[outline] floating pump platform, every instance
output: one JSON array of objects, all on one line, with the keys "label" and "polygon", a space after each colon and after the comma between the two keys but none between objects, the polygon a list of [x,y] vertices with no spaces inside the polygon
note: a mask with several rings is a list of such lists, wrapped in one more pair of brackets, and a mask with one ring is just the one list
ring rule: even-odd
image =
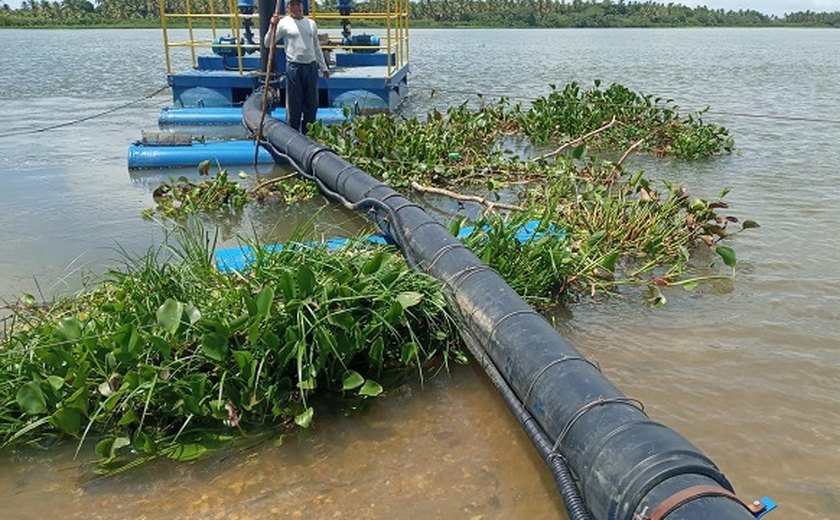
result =
[{"label": "floating pump platform", "polygon": [[[267,74],[273,89],[274,106],[284,107],[286,99],[286,55],[282,39],[277,45],[271,71],[267,73],[268,50],[261,43],[269,30],[269,19],[275,8],[275,0],[238,0],[231,13],[201,12],[191,9],[188,14],[166,12],[165,2],[161,18],[164,40],[167,80],[172,90],[172,107],[162,110],[158,121],[159,129],[166,130],[181,127],[240,125],[242,104],[254,91],[263,87]],[[386,12],[356,12],[352,0],[337,0],[334,10],[316,13],[314,2],[303,0],[304,13],[317,21],[328,20],[341,22],[341,34],[333,36],[319,27],[320,43],[331,72],[329,79],[319,78],[317,120],[327,125],[340,123],[358,113],[393,112],[408,95],[409,55],[408,0],[394,0],[386,5]],[[217,160],[224,166],[254,164],[254,155],[243,142],[225,142],[219,140],[165,147],[142,140],[132,144],[128,152],[128,169],[154,169],[197,165],[204,160]],[[192,66],[189,70],[172,71],[170,54],[175,49],[189,50]],[[378,23],[383,34],[352,34],[351,25],[356,20]],[[181,24],[186,18],[188,39],[184,41],[173,41],[167,27],[176,18]],[[199,37],[193,28],[196,21],[209,22],[211,38]],[[270,116],[285,121],[285,108],[276,108]],[[285,0],[278,0],[281,13],[285,13]],[[221,35],[222,25],[230,32]]]}]

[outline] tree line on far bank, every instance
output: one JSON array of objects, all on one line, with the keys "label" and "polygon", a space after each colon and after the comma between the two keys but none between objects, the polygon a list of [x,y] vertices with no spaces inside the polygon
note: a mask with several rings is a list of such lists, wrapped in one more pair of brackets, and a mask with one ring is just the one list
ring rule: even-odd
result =
[{"label": "tree line on far bank", "polygon": [[[549,28],[580,27],[772,27],[777,26],[840,27],[840,12],[824,13],[805,11],[778,16],[764,14],[754,10],[730,10],[689,7],[673,3],[647,2],[563,0],[421,0],[409,2],[410,17],[414,26],[544,27]],[[84,26],[117,25],[158,26],[159,0],[25,0],[20,8],[14,9],[0,0],[0,26]],[[211,2],[215,12],[226,12],[230,3],[226,0],[191,0],[191,12],[209,12]],[[372,0],[354,3],[357,12],[385,11],[387,0]],[[167,11],[181,13],[186,12],[187,0],[166,0]],[[320,0],[317,4],[317,12],[335,11],[335,0]]]}]

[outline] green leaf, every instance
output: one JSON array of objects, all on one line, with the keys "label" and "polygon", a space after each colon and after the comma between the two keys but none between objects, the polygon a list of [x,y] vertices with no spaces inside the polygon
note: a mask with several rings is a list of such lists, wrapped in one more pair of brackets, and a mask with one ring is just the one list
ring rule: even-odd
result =
[{"label": "green leaf", "polygon": [[261,339],[264,344],[272,351],[278,350],[280,346],[280,339],[278,335],[271,331],[267,331],[262,334]]},{"label": "green leaf", "polygon": [[122,448],[130,445],[130,439],[127,437],[116,437],[110,447],[110,458],[114,458],[118,450]]},{"label": "green leaf", "polygon": [[53,424],[60,430],[69,435],[76,436],[80,432],[82,424],[82,416],[78,409],[63,407],[55,412],[52,417]]},{"label": "green leaf", "polygon": [[403,309],[407,309],[420,303],[423,298],[423,294],[418,292],[410,291],[399,293],[396,298],[398,302],[399,302]]},{"label": "green leaf", "polygon": [[83,415],[87,415],[88,411],[88,389],[85,387],[81,387],[76,390],[69,398],[65,399],[65,407],[74,408],[80,411]]},{"label": "green leaf", "polygon": [[28,414],[33,415],[37,415],[46,412],[46,400],[38,382],[32,381],[23,385],[18,391],[16,395],[16,401],[22,410]]},{"label": "green leaf", "polygon": [[191,305],[186,305],[184,309],[184,314],[191,326],[198,322],[201,318],[201,312],[195,307]]},{"label": "green leaf", "polygon": [[144,453],[150,454],[155,452],[156,450],[155,442],[149,435],[142,431],[138,430],[134,436],[134,447],[140,451]]},{"label": "green leaf", "polygon": [[580,160],[584,155],[586,151],[586,146],[584,143],[580,143],[572,149],[571,155],[573,159]]},{"label": "green leaf", "polygon": [[227,358],[228,348],[228,339],[225,337],[217,333],[207,333],[202,339],[202,350],[205,355],[211,359],[221,362]]},{"label": "green leaf", "polygon": [[248,341],[250,345],[255,346],[259,342],[261,335],[261,323],[259,320],[255,320],[251,325],[248,332]]},{"label": "green leaf", "polygon": [[385,251],[380,251],[375,254],[366,262],[362,268],[362,274],[371,274],[377,272],[380,268],[386,255]]},{"label": "green leaf", "polygon": [[115,439],[110,438],[106,438],[98,442],[95,447],[95,452],[103,459],[110,459],[111,448]]},{"label": "green leaf", "polygon": [[602,259],[600,263],[603,268],[611,272],[614,272],[620,255],[618,251],[614,251],[607,255]]},{"label": "green leaf", "polygon": [[240,350],[232,351],[233,356],[241,372],[246,370],[250,368],[254,361],[253,355],[248,351]]},{"label": "green leaf", "polygon": [[736,255],[735,251],[731,248],[726,246],[717,246],[715,250],[717,254],[721,256],[725,264],[730,267],[734,268],[736,264]]},{"label": "green leaf", "polygon": [[129,408],[123,415],[118,422],[118,425],[123,426],[127,426],[136,422],[139,422],[136,414],[133,409]]},{"label": "green leaf", "polygon": [[384,391],[381,385],[375,381],[368,379],[359,391],[358,394],[362,396],[373,397],[380,395]]},{"label": "green leaf", "polygon": [[343,380],[342,386],[344,391],[351,390],[357,388],[362,385],[365,381],[364,377],[357,372],[352,370],[348,371]]},{"label": "green leaf", "polygon": [[314,409],[311,407],[309,407],[300,414],[295,416],[294,423],[303,428],[308,428],[311,424],[314,414]]},{"label": "green leaf", "polygon": [[742,229],[746,230],[747,229],[760,228],[760,225],[756,222],[752,220],[745,220],[742,225]]},{"label": "green leaf", "polygon": [[166,340],[162,338],[155,336],[150,336],[149,340],[155,348],[161,355],[164,359],[168,359],[171,353],[171,347],[170,343]]},{"label": "green leaf", "polygon": [[403,314],[403,308],[402,304],[397,301],[393,301],[389,309],[384,315],[384,319],[388,324],[392,325],[396,325],[402,316]]},{"label": "green leaf", "polygon": [[167,457],[173,460],[184,462],[198,459],[208,451],[207,447],[201,444],[195,443],[189,443],[187,444],[177,445],[167,449],[165,453]]},{"label": "green leaf", "polygon": [[381,370],[383,358],[384,348],[384,342],[383,338],[379,335],[374,341],[370,349],[368,354],[374,366],[376,366],[378,370]]},{"label": "green leaf", "polygon": [[266,286],[261,290],[256,299],[257,309],[258,315],[267,318],[270,316],[271,307],[274,299],[275,293],[274,287]]},{"label": "green leaf", "polygon": [[412,360],[417,357],[418,347],[416,343],[412,342],[407,342],[409,343],[404,344],[401,350],[401,362],[405,365],[409,365]]},{"label": "green leaf", "polygon": [[54,390],[57,391],[61,389],[64,384],[64,378],[55,375],[47,376],[47,381]]},{"label": "green leaf", "polygon": [[199,175],[204,176],[208,176],[211,164],[211,160],[206,160],[199,163],[198,167],[198,171]]},{"label": "green leaf", "polygon": [[314,290],[315,284],[315,277],[312,271],[305,264],[298,267],[297,276],[297,282],[302,294],[302,298],[306,296],[311,295]]},{"label": "green leaf", "polygon": [[606,234],[606,230],[599,230],[591,235],[586,242],[590,245],[594,245],[598,243],[599,241],[603,239]]},{"label": "green leaf", "polygon": [[80,323],[74,318],[69,317],[61,319],[58,324],[58,331],[64,339],[72,341],[78,340],[82,335],[82,331]]},{"label": "green leaf", "polygon": [[156,312],[157,323],[163,327],[163,329],[172,334],[176,332],[179,326],[184,309],[184,305],[170,298],[168,298],[159,308]]},{"label": "green leaf", "polygon": [[288,302],[296,297],[296,292],[294,282],[291,275],[290,271],[284,271],[281,275],[280,279],[278,282],[280,289],[283,294],[284,300]]}]

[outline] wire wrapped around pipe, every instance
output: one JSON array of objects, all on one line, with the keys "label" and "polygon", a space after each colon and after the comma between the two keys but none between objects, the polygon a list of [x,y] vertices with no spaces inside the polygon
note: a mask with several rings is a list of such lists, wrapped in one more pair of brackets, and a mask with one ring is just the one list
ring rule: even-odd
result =
[{"label": "wire wrapped around pipe", "polygon": [[566,507],[570,520],[590,520],[591,517],[581,496],[571,470],[563,457],[554,451],[550,440],[531,414],[526,410],[497,368],[486,354],[478,341],[470,334],[468,330],[464,330],[461,335],[471,353],[485,372],[510,410],[538,451],[540,455],[547,463]]}]

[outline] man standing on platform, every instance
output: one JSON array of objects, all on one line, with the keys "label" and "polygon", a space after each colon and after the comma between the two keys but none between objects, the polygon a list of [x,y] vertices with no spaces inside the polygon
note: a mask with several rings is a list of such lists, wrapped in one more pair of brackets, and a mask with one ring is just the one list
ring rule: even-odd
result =
[{"label": "man standing on platform", "polygon": [[[324,78],[328,79],[330,75],[318,38],[317,23],[305,16],[301,0],[288,0],[287,5],[287,15],[281,19],[278,13],[272,14],[271,25],[277,24],[276,39],[284,39],[287,63],[286,70],[287,124],[305,135],[308,124],[315,121],[319,100],[318,92],[319,70],[323,73]],[[266,34],[264,45],[268,47],[277,42],[270,42],[270,32]]]}]

